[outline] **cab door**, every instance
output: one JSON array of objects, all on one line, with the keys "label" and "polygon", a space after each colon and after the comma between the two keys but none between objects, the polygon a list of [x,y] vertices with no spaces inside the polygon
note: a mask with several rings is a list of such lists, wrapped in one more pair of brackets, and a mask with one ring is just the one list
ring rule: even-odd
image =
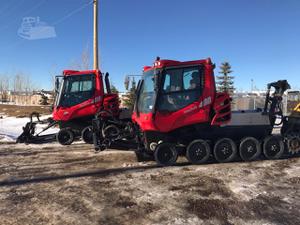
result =
[{"label": "cab door", "polygon": [[164,132],[168,132],[184,126],[202,122],[208,120],[209,111],[208,107],[203,107],[203,97],[202,95],[204,87],[204,67],[200,64],[195,66],[179,67],[165,69],[162,76],[159,94],[156,107],[156,113],[154,117],[154,122],[159,131]]}]

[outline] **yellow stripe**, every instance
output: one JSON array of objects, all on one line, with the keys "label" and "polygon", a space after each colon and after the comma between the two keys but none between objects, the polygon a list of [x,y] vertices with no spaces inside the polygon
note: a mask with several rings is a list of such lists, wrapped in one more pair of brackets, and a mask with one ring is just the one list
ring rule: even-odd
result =
[{"label": "yellow stripe", "polygon": [[294,109],[294,111],[300,112],[300,102]]}]

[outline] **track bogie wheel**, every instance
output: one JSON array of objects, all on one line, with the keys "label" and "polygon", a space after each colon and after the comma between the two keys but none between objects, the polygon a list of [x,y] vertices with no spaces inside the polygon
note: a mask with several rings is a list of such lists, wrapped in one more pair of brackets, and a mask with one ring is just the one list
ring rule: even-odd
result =
[{"label": "track bogie wheel", "polygon": [[92,144],[93,144],[93,131],[92,126],[87,126],[89,127],[85,127],[82,131],[81,134],[82,139],[85,143]]},{"label": "track bogie wheel", "polygon": [[261,145],[259,141],[256,138],[252,137],[246,137],[242,139],[239,146],[239,153],[242,160],[247,161],[252,161],[256,159],[260,156],[261,152]]},{"label": "track bogie wheel", "polygon": [[263,150],[263,152],[266,158],[269,159],[278,159],[283,155],[284,151],[284,143],[281,137],[279,136],[269,136],[264,139]]},{"label": "track bogie wheel", "polygon": [[154,152],[154,158],[158,165],[165,166],[170,166],[175,164],[178,157],[178,153],[175,144],[169,143],[160,143],[162,144],[158,144]]},{"label": "track bogie wheel", "polygon": [[115,125],[110,125],[106,126],[105,128],[103,128],[102,132],[102,136],[105,138],[109,138],[111,139],[116,138],[118,137],[120,133],[120,129]]},{"label": "track bogie wheel", "polygon": [[57,133],[56,137],[57,141],[62,145],[70,145],[74,140],[74,135],[73,131],[69,128],[63,128]]},{"label": "track bogie wheel", "polygon": [[223,163],[232,161],[236,156],[237,154],[237,148],[235,143],[232,139],[228,138],[222,138],[215,143],[214,147],[214,151],[213,151],[215,159],[219,162]]},{"label": "track bogie wheel", "polygon": [[294,154],[298,153],[299,151],[300,153],[300,137],[299,133],[290,133],[292,134],[288,134],[285,139],[286,139],[289,153]]},{"label": "track bogie wheel", "polygon": [[201,164],[206,162],[209,158],[211,151],[210,145],[207,142],[207,141],[200,139],[199,139],[192,141],[188,146],[186,152],[186,156],[189,162],[193,164]]}]

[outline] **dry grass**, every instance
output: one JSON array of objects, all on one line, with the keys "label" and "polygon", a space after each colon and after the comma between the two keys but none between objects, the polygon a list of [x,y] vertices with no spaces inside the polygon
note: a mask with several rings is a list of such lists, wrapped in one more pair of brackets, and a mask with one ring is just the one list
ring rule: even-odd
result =
[{"label": "dry grass", "polygon": [[14,105],[0,104],[0,116],[3,115],[17,117],[27,117],[33,112],[37,112],[41,114],[42,115],[46,115],[51,114],[51,106],[22,106]]}]

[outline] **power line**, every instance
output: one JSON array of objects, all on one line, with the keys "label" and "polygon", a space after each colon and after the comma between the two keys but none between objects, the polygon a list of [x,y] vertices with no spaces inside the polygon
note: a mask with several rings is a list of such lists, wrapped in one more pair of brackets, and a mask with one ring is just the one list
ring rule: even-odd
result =
[{"label": "power line", "polygon": [[51,25],[56,25],[61,23],[66,20],[70,17],[84,9],[88,6],[92,4],[93,2],[93,0],[92,0],[76,9],[70,12],[66,15],[59,19]]}]

